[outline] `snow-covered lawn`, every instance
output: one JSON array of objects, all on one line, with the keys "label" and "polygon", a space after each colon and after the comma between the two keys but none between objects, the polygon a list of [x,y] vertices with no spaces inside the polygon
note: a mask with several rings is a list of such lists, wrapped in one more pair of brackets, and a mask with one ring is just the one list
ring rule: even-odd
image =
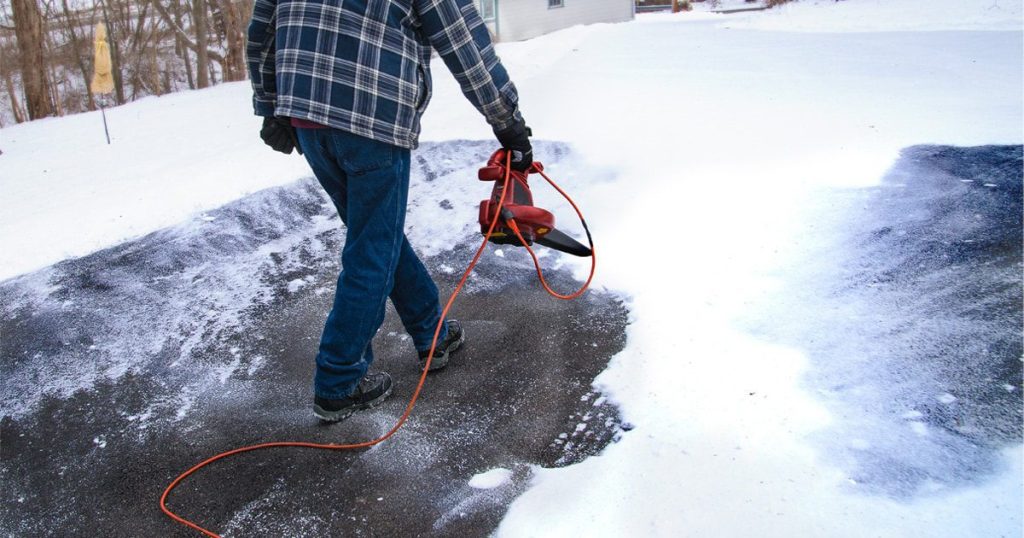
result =
[{"label": "snow-covered lawn", "polygon": [[[790,322],[805,314],[763,304],[765,294],[779,286],[777,270],[818,242],[811,219],[829,212],[827,189],[875,186],[904,147],[919,144],[1021,144],[1023,134],[1021,3],[1007,0],[807,0],[782,10],[725,16],[704,13],[643,15],[630,23],[573,28],[526,42],[499,45],[499,52],[520,89],[522,110],[538,138],[568,142],[576,157],[551,170],[586,213],[600,256],[596,284],[626,294],[633,317],[626,348],[597,380],[637,428],[597,457],[564,469],[538,469],[533,487],[514,503],[499,532],[502,536],[614,535],[707,536],[1011,536],[1021,532],[1021,449],[1006,449],[1004,467],[986,482],[896,500],[852,491],[849,478],[809,437],[835,420],[802,381],[809,364],[800,350],[752,337],[736,321],[755,307]],[[0,280],[182,221],[254,191],[309,175],[302,158],[273,153],[259,142],[246,82],[145,100],[107,111],[113,142],[106,146],[98,113],[33,122],[0,130]],[[423,140],[488,139],[491,133],[437,61],[434,99],[425,118]],[[424,211],[414,223],[413,244],[431,254],[474,232],[474,222],[447,223]],[[449,188],[486,195],[489,190],[468,170],[464,181]],[[574,226],[563,206],[539,186],[540,204],[559,207],[566,229]]]}]

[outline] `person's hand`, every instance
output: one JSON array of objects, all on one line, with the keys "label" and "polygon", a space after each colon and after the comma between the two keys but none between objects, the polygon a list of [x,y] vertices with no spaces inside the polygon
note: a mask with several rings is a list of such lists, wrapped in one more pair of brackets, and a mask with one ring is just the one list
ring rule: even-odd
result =
[{"label": "person's hand", "polygon": [[265,117],[260,134],[261,139],[274,150],[287,154],[291,154],[294,149],[298,149],[299,154],[302,155],[302,150],[298,145],[294,127],[292,126],[289,118],[277,117]]},{"label": "person's hand", "polygon": [[509,157],[512,169],[520,172],[524,172],[530,169],[533,161],[532,152],[532,148],[529,138],[533,132],[528,128],[522,120],[505,129],[500,131],[495,130],[495,135],[504,148],[509,151]]}]

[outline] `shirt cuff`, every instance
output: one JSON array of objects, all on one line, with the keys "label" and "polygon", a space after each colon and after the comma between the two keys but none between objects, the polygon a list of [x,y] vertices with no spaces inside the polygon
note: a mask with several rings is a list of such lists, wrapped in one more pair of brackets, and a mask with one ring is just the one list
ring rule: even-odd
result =
[{"label": "shirt cuff", "polygon": [[254,98],[253,102],[255,114],[259,116],[268,117],[273,117],[275,114],[275,105],[274,101],[265,101]]}]

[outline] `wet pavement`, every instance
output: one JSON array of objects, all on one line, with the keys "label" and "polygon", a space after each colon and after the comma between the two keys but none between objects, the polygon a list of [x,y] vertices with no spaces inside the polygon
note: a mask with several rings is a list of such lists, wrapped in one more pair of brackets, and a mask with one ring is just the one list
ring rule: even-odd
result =
[{"label": "wet pavement", "polygon": [[[283,440],[342,443],[373,439],[391,427],[403,411],[419,374],[417,357],[392,308],[375,342],[376,368],[390,372],[397,384],[386,404],[336,425],[324,426],[311,416],[312,357],[332,298],[342,237],[338,220],[314,181],[258,192],[197,219],[103,251],[0,283],[0,376],[3,380],[0,431],[0,534],[22,536],[192,536],[159,512],[158,497],[173,477],[208,456],[247,444]],[[556,301],[539,289],[527,254],[507,247],[485,257],[451,313],[463,322],[468,340],[445,370],[431,375],[410,421],[392,440],[368,450],[340,452],[277,448],[240,455],[202,470],[178,487],[168,504],[174,511],[226,536],[486,536],[496,527],[510,502],[527,486],[533,465],[562,467],[597,453],[624,431],[615,407],[591,387],[592,380],[624,345],[627,312],[617,295],[598,289],[575,301]],[[424,146],[419,152],[410,218],[411,226],[437,226],[429,217],[439,210],[452,212],[454,222],[468,221],[464,242],[424,258],[446,297],[477,244],[472,228],[475,202],[445,186],[451,176],[472,175],[491,149],[490,143],[457,142]],[[497,468],[510,470],[510,480],[483,490],[468,485],[474,475]],[[554,285],[567,290],[578,285],[554,256],[543,258]],[[562,145],[543,148],[554,164],[568,153]]]}]

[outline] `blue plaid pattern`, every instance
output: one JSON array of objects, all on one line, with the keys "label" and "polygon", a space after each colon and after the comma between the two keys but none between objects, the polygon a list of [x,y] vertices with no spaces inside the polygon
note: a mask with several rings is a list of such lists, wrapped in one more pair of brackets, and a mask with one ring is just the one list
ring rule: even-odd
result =
[{"label": "blue plaid pattern", "polygon": [[308,120],[389,144],[412,149],[417,147],[421,116],[431,97],[430,48],[436,49],[460,85],[463,93],[497,131],[521,121],[517,91],[494,51],[489,33],[471,0],[256,0],[249,28],[246,49],[248,68],[254,92],[253,105],[257,115],[289,117]]}]

